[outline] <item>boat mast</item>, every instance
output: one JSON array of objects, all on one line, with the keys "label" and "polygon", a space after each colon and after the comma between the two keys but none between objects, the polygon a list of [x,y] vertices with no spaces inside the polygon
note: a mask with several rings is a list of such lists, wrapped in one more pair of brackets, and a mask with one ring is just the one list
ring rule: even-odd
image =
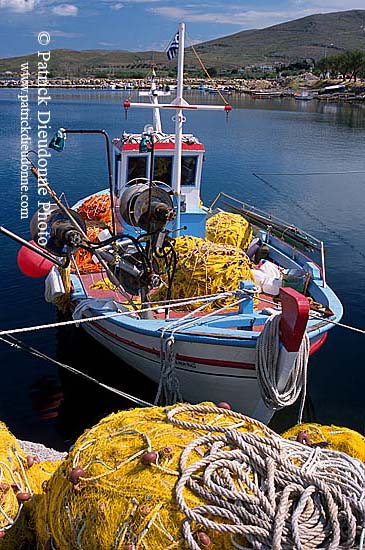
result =
[{"label": "boat mast", "polygon": [[169,95],[169,92],[162,92],[155,89],[148,92],[140,92],[140,96],[147,95],[150,97],[150,103],[144,103],[130,102],[128,98],[124,102],[124,107],[126,111],[131,107],[144,108],[152,108],[154,112],[154,122],[156,132],[161,124],[159,111],[162,109],[168,109],[175,110],[175,143],[174,162],[172,180],[172,187],[177,204],[175,221],[174,226],[175,235],[179,237],[181,224],[181,165],[182,155],[183,125],[185,118],[183,112],[185,110],[217,110],[224,111],[228,115],[232,108],[229,104],[219,105],[189,104],[183,97],[183,81],[184,59],[185,33],[185,24],[180,22],[178,32],[179,42],[178,51],[177,96],[171,103],[158,103],[158,96],[165,95]]},{"label": "boat mast", "polygon": [[184,47],[185,39],[185,23],[179,23],[179,37],[178,60],[177,89],[177,93],[175,101],[177,106],[180,106],[177,109],[175,119],[175,152],[174,159],[173,182],[173,188],[177,203],[177,207],[175,223],[176,236],[179,236],[180,221],[181,215],[181,170],[182,148],[183,123],[185,119],[183,113],[183,105],[184,101],[183,96]]},{"label": "boat mast", "polygon": [[153,110],[153,124],[155,132],[162,133],[162,129],[160,113],[159,107],[158,96],[160,95],[157,89],[155,78],[156,76],[154,69],[153,70],[152,74],[151,91],[151,100],[152,104],[156,106]]}]

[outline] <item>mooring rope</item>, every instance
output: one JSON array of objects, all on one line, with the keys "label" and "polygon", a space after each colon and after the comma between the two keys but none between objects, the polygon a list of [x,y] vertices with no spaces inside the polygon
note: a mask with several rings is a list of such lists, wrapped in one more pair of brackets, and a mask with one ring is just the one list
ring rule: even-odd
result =
[{"label": "mooring rope", "polygon": [[[156,302],[158,305],[131,311],[129,310],[107,313],[101,315],[79,319],[31,326],[13,329],[9,329],[0,331],[0,336],[6,336],[10,335],[49,329],[82,324],[87,323],[104,320],[110,318],[116,318],[128,315],[136,315],[147,312],[157,312],[163,309],[172,309],[199,302],[205,301],[209,302],[244,293],[248,296],[252,296],[255,291],[241,290],[234,292],[228,292],[191,298],[184,301],[179,300],[167,302]],[[331,324],[365,335],[365,330],[335,321],[325,317],[321,317],[319,312],[314,312],[308,317],[311,319],[321,320],[325,323]],[[214,311],[199,319],[200,324],[204,322],[211,315],[216,314],[218,310]],[[277,307],[277,303],[260,297],[260,301]],[[232,308],[234,304],[230,304],[229,307]]]},{"label": "mooring rope", "polygon": [[[193,318],[194,314],[201,311],[211,304],[206,302],[193,311],[163,327],[161,334],[160,363],[161,364],[159,385],[155,400],[155,404],[162,403],[163,405],[168,404],[173,404],[183,400],[178,379],[175,372],[176,360],[176,356],[174,348],[175,341],[174,334],[179,331],[196,326],[205,322],[209,318],[218,314],[230,308],[237,306],[247,299],[246,292],[238,291],[243,297],[232,303],[207,313],[202,317]],[[166,340],[165,333],[170,334]]]},{"label": "mooring rope", "polygon": [[302,392],[302,396],[298,418],[298,423],[301,423],[305,403],[307,379],[307,371],[309,356],[310,344],[308,334],[304,333],[298,354],[287,380],[281,382],[278,370],[278,365],[280,353],[280,329],[281,313],[275,313],[267,320],[261,333],[257,341],[255,368],[257,373],[260,391],[263,400],[268,407],[275,410],[281,408],[289,406],[295,403]]},{"label": "mooring rope", "polygon": [[[175,487],[176,498],[180,509],[186,518],[183,523],[183,534],[190,550],[203,550],[195,535],[197,525],[204,529],[207,537],[212,532],[230,533],[233,548],[243,549],[250,548],[260,550],[296,550],[355,548],[362,550],[365,530],[365,465],[358,460],[339,452],[306,445],[281,438],[266,426],[239,413],[224,409],[219,409],[220,414],[239,420],[242,427],[255,425],[257,431],[241,432],[233,428],[179,420],[179,414],[192,411],[204,414],[218,412],[216,407],[205,405],[182,405],[167,411],[167,418],[173,424],[180,427],[209,433],[194,440],[183,450],[180,461],[180,477]],[[194,508],[191,504],[191,492],[206,503]]]},{"label": "mooring rope", "polygon": [[183,302],[179,301],[176,305],[173,301],[164,305],[159,305],[155,307],[147,307],[131,311],[129,310],[106,313],[101,315],[84,318],[45,324],[41,325],[36,325],[28,327],[19,328],[0,331],[0,336],[5,336],[22,333],[48,329],[81,324],[89,322],[93,322],[107,319],[129,315],[133,315],[135,316],[140,313],[159,311],[162,309],[172,309],[177,306],[180,307],[194,303],[204,301],[210,302],[235,295],[235,292],[226,292],[209,296],[204,298],[196,297]]},{"label": "mooring rope", "polygon": [[139,406],[144,407],[152,406],[152,403],[141,399],[128,393],[108,385],[81,371],[71,366],[57,360],[49,356],[37,349],[27,344],[12,336],[6,338],[0,337],[0,341],[1,341],[18,350],[23,351],[52,363],[57,366],[66,370],[89,381],[94,383],[100,387],[132,402]]}]

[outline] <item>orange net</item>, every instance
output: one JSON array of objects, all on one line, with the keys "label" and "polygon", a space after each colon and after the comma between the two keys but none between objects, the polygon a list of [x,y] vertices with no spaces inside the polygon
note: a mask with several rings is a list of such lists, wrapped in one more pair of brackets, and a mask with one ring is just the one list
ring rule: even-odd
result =
[{"label": "orange net", "polygon": [[[95,263],[92,258],[92,253],[86,250],[80,248],[74,252],[74,259],[80,273],[90,273],[101,272],[103,269],[100,263]],[[88,225],[87,230],[87,235],[89,240],[93,242],[98,242],[97,236],[103,228],[99,226],[93,225]]]},{"label": "orange net", "polygon": [[104,194],[100,195],[95,195],[84,201],[82,205],[77,209],[78,213],[87,221],[101,221],[111,227],[112,223],[111,203],[109,194]]}]

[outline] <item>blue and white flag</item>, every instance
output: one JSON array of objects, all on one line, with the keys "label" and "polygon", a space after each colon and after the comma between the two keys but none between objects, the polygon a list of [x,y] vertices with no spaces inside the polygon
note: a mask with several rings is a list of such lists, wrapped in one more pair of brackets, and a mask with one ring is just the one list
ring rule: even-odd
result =
[{"label": "blue and white flag", "polygon": [[179,33],[176,33],[174,37],[170,43],[167,50],[167,58],[171,61],[177,55],[179,46]]}]

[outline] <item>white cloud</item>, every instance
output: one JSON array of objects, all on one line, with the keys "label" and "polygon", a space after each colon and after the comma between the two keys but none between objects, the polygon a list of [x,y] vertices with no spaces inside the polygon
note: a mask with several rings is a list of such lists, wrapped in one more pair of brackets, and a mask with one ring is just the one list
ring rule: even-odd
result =
[{"label": "white cloud", "polygon": [[32,11],[38,4],[40,0],[0,0],[0,8],[8,9],[15,12],[22,13]]},{"label": "white cloud", "polygon": [[311,11],[315,10],[316,13],[321,12],[326,13],[324,12],[344,11],[356,9],[365,9],[365,4],[364,0],[291,0],[290,4],[296,6],[300,7],[304,6]]},{"label": "white cloud", "polygon": [[52,37],[71,38],[69,39],[76,38],[80,38],[78,37],[84,36],[80,33],[75,33],[67,32],[60,30],[51,30],[50,33],[52,39]]},{"label": "white cloud", "polygon": [[52,11],[55,15],[62,16],[77,16],[78,12],[78,7],[74,5],[70,4],[62,4],[58,6],[55,6]]},{"label": "white cloud", "polygon": [[116,43],[104,42],[98,42],[98,45],[105,47],[117,47],[120,45]]},{"label": "white cloud", "polygon": [[149,11],[157,15],[170,19],[178,21],[208,23],[222,24],[238,26],[243,29],[263,28],[310,15],[314,13],[324,13],[354,9],[365,9],[365,0],[327,0],[290,0],[287,9],[277,10],[267,10],[243,9],[242,5],[230,4],[226,5],[222,11],[202,9],[204,4],[187,5],[183,8],[170,6],[149,7]]},{"label": "white cloud", "polygon": [[112,5],[109,7],[113,10],[118,11],[122,9],[123,7],[124,9],[124,4],[120,3],[117,3]]}]

